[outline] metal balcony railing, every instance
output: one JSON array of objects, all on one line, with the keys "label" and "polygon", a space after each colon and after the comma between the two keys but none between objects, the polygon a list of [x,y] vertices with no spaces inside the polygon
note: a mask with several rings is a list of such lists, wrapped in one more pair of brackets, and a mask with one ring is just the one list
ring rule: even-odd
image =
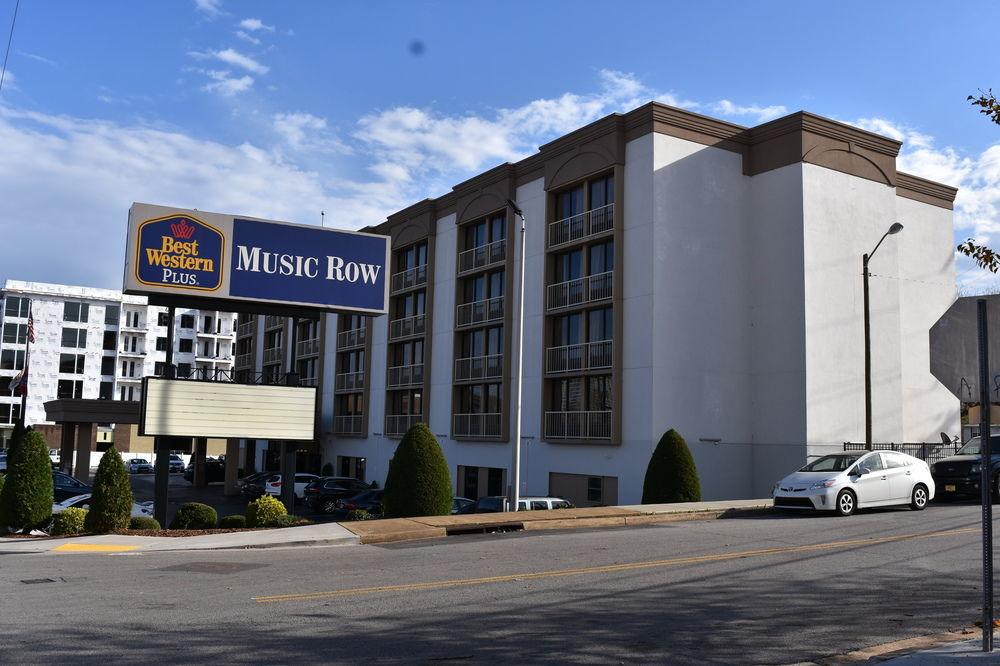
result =
[{"label": "metal balcony railing", "polygon": [[502,433],[502,414],[498,413],[458,414],[453,415],[455,437],[475,437],[493,439],[501,437]]},{"label": "metal balcony railing", "polygon": [[391,292],[396,293],[408,289],[423,285],[427,283],[427,272],[428,266],[425,264],[393,274],[391,278]]},{"label": "metal balcony railing", "polygon": [[320,350],[320,341],[317,337],[312,339],[303,340],[296,343],[296,352],[297,358],[301,358],[307,356],[317,355]]},{"label": "metal balcony railing", "polygon": [[386,436],[393,437],[399,437],[405,434],[410,428],[418,423],[423,421],[423,414],[400,414],[396,415],[385,415],[385,426],[384,431]]},{"label": "metal balcony railing", "polygon": [[387,380],[386,384],[387,388],[405,388],[423,385],[424,375],[424,365],[422,364],[415,364],[391,367],[387,371]]},{"label": "metal balcony railing", "polygon": [[265,349],[263,355],[263,363],[267,364],[277,362],[283,360],[283,354],[284,350],[282,348],[278,347],[279,348]]},{"label": "metal balcony railing", "polygon": [[503,354],[461,358],[455,360],[455,381],[463,381],[500,378],[503,372]]},{"label": "metal balcony railing", "polygon": [[338,373],[335,378],[335,392],[353,392],[363,390],[365,386],[365,371]]},{"label": "metal balcony railing", "polygon": [[276,328],[284,326],[285,322],[285,318],[280,316],[266,315],[264,319],[264,325],[265,329],[269,329]]},{"label": "metal balcony railing", "polygon": [[344,415],[344,416],[334,416],[334,433],[338,435],[359,436],[364,434],[364,415]]},{"label": "metal balcony railing", "polygon": [[554,440],[564,439],[585,440],[610,440],[612,429],[612,411],[588,411],[546,412],[544,422],[544,438]]},{"label": "metal balcony railing", "polygon": [[313,387],[318,386],[318,377],[300,377],[299,382],[299,386],[308,387]]},{"label": "metal balcony railing", "polygon": [[547,309],[552,310],[605,300],[612,298],[613,292],[613,270],[601,273],[583,277],[547,286]]},{"label": "metal balcony railing", "polygon": [[254,322],[246,322],[238,325],[236,331],[237,329],[237,336],[240,337],[249,336],[253,334]]},{"label": "metal balcony railing", "polygon": [[614,204],[612,203],[549,224],[548,233],[548,247],[551,248],[572,242],[579,241],[614,229]]},{"label": "metal balcony railing", "polygon": [[500,296],[495,298],[458,305],[456,309],[456,327],[465,327],[502,320],[504,316],[504,297]]},{"label": "metal balcony railing", "polygon": [[392,341],[413,336],[423,335],[426,329],[426,314],[419,314],[413,316],[397,319],[390,322],[389,329],[389,340]]},{"label": "metal balcony railing", "polygon": [[146,351],[143,349],[130,350],[128,349],[121,349],[118,353],[122,356],[132,356],[141,357],[146,355]]},{"label": "metal balcony railing", "polygon": [[504,262],[506,258],[506,239],[501,239],[488,244],[472,248],[459,253],[458,259],[458,274],[461,275],[471,271],[483,269]]},{"label": "metal balcony railing", "polygon": [[613,363],[613,341],[607,340],[548,348],[546,352],[546,373],[556,373],[611,368]]},{"label": "metal balcony railing", "polygon": [[245,353],[243,354],[239,354],[235,356],[235,367],[241,369],[251,368],[254,363],[253,353]]},{"label": "metal balcony railing", "polygon": [[366,340],[366,327],[354,329],[339,332],[337,339],[337,349],[341,351],[352,348],[363,346]]}]

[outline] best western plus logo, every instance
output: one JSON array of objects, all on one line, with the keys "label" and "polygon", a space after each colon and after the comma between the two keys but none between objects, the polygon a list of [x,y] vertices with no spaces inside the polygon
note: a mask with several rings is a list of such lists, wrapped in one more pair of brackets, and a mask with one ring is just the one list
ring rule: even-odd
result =
[{"label": "best western plus logo", "polygon": [[222,269],[224,257],[224,238],[221,232],[213,227],[192,217],[184,215],[174,215],[148,220],[139,225],[135,261],[136,277],[141,284],[194,290],[213,291],[219,289],[222,283]]}]

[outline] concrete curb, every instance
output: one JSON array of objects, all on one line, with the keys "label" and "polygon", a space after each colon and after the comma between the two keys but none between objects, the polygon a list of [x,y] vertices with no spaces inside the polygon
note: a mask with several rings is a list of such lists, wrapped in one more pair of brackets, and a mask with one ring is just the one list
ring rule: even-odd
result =
[{"label": "concrete curb", "polygon": [[975,637],[978,633],[979,629],[971,628],[908,638],[845,653],[805,662],[801,666],[832,666],[870,661],[881,662],[949,644],[968,640]]}]

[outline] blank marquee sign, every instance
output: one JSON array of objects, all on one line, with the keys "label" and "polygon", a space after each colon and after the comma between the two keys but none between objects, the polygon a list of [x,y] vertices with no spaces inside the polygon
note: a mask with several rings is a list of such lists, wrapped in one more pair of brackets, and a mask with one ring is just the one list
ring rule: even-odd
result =
[{"label": "blank marquee sign", "polygon": [[143,381],[139,434],[143,436],[231,438],[309,441],[314,439],[317,388],[275,385],[251,385],[146,377]]}]

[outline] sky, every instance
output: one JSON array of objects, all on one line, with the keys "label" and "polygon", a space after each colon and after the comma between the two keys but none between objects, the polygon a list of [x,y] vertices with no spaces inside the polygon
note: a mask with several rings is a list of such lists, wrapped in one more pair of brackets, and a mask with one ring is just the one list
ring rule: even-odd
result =
[{"label": "sky", "polygon": [[[99,1],[20,0],[0,101],[0,277],[120,289],[127,209],[135,201],[315,224],[354,229],[377,223],[413,202],[447,193],[455,185],[491,167],[532,154],[539,145],[610,113],[625,112],[654,99],[750,127],[802,108],[904,141],[898,169],[961,188],[955,211],[955,243],[971,237],[1000,246],[1000,128],[972,109],[965,97],[1000,83],[990,46],[1000,17],[1000,4],[991,2],[633,2],[549,1],[265,2],[222,0]],[[959,258],[956,275],[962,293],[1000,292],[1000,279]],[[16,0],[0,0],[0,47],[6,44]]]}]

